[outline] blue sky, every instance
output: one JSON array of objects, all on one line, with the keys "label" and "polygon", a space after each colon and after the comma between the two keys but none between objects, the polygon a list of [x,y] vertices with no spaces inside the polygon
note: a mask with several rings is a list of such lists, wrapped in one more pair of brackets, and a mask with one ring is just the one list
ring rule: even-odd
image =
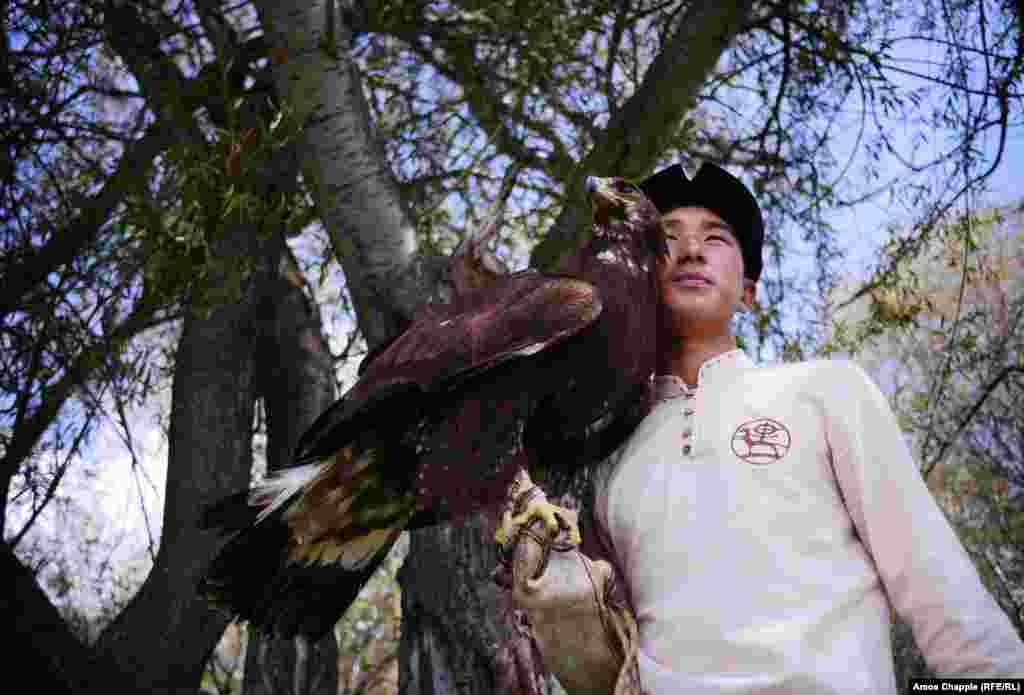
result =
[{"label": "blue sky", "polygon": [[[852,274],[861,276],[877,257],[879,245],[885,238],[883,230],[886,225],[912,222],[911,218],[900,211],[899,207],[888,205],[884,196],[863,203],[854,209],[833,213],[831,218],[834,224],[842,230],[850,255],[849,267]],[[972,201],[972,207],[976,208],[1008,206],[1024,203],[1024,128],[1018,127],[1009,132],[1001,164],[987,182],[987,190],[978,192]],[[965,201],[956,207],[959,212],[965,211]],[[994,150],[995,142],[989,145]]]}]

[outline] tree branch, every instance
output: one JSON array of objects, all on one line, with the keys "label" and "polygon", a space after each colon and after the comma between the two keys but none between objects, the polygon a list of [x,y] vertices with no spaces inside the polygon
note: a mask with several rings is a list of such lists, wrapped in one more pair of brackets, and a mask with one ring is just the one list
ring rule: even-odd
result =
[{"label": "tree branch", "polygon": [[0,315],[8,313],[27,300],[28,295],[52,273],[81,255],[97,238],[100,231],[129,192],[145,181],[145,174],[157,156],[174,142],[173,132],[162,121],[152,125],[142,138],[127,145],[115,171],[106,181],[99,192],[82,201],[79,216],[62,229],[55,231],[43,246],[23,260],[5,264],[3,281],[6,288],[0,296]]},{"label": "tree branch", "polygon": [[1006,366],[982,389],[981,394],[961,420],[952,435],[946,439],[938,453],[921,466],[922,477],[927,478],[935,467],[942,461],[946,453],[953,445],[962,433],[972,421],[998,386],[1012,374],[1024,374],[1024,367],[1016,366]]},{"label": "tree branch", "polygon": [[[636,178],[648,173],[676,132],[683,117],[693,106],[702,87],[724,51],[747,21],[754,3],[749,0],[736,3],[720,3],[713,0],[698,0],[681,13],[673,29],[673,38],[661,50],[647,70],[638,89],[615,114],[599,140],[576,169],[582,174],[596,173]],[[531,255],[531,266],[543,268],[552,266],[561,254],[571,246],[586,217],[582,175],[563,181],[566,203],[557,221],[544,240],[535,247]]]},{"label": "tree branch", "polygon": [[20,561],[7,543],[0,543],[0,615],[12,625],[6,630],[13,653],[8,652],[8,657],[22,669],[33,674],[35,686],[49,692],[69,695],[73,693],[134,692],[131,678],[120,676],[116,665],[95,655],[73,635],[65,621],[36,582],[33,572]]},{"label": "tree branch", "polygon": [[41,405],[16,428],[0,462],[0,471],[14,471],[30,454],[47,428],[53,423],[62,407],[80,385],[89,380],[102,364],[103,357],[110,353],[111,345],[123,344],[142,331],[165,320],[157,317],[158,307],[139,301],[130,315],[108,334],[82,350],[73,364],[68,367],[61,378],[47,390],[46,396]]},{"label": "tree branch", "polygon": [[255,4],[272,50],[276,87],[303,126],[303,177],[309,185],[326,230],[340,254],[340,260],[363,332],[371,348],[398,333],[421,301],[425,289],[418,275],[414,227],[394,176],[388,168],[382,145],[374,138],[360,76],[351,54],[351,32],[344,12],[334,17],[333,32],[324,30],[325,2],[319,1],[292,6],[272,0],[256,0]]}]

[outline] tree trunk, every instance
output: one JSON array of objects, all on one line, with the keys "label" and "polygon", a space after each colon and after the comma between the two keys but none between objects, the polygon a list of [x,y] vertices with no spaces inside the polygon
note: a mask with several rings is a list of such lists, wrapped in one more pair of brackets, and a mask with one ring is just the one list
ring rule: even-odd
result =
[{"label": "tree trunk", "polygon": [[[212,611],[195,590],[202,572],[222,541],[215,533],[198,529],[199,512],[207,505],[250,484],[252,464],[252,429],[257,392],[256,373],[259,329],[266,312],[265,297],[275,277],[285,246],[283,225],[262,219],[226,221],[209,242],[210,261],[240,274],[239,297],[213,303],[207,313],[187,313],[177,353],[173,384],[166,492],[160,545],[155,564],[139,593],[101,636],[96,646],[98,653],[119,664],[124,671],[132,673],[135,684],[151,693],[195,693],[206,661],[228,622],[225,615]],[[298,170],[295,150],[286,148],[270,161],[261,162],[246,186],[264,201],[281,191],[294,190]],[[207,287],[220,288],[232,281],[223,271],[211,270]],[[256,112],[246,109],[244,118],[259,118]]]},{"label": "tree trunk", "polygon": [[150,693],[195,693],[206,659],[228,623],[226,617],[211,610],[195,590],[202,571],[221,541],[212,533],[197,528],[201,508],[249,484],[252,460],[252,428],[255,397],[254,310],[258,296],[267,283],[272,259],[278,257],[283,241],[279,234],[263,246],[249,225],[240,225],[228,230],[216,246],[218,259],[256,259],[260,270],[243,280],[241,300],[212,307],[209,317],[186,316],[177,354],[172,394],[167,481],[160,547],[154,566],[141,590],[100,638],[96,648],[133,674],[136,685]]},{"label": "tree trunk", "polygon": [[902,695],[908,693],[908,682],[910,678],[934,677],[915,641],[910,627],[901,619],[897,617],[891,629],[891,634],[895,673],[898,692]]},{"label": "tree trunk", "polygon": [[352,34],[334,0],[258,0],[254,2],[277,64],[274,83],[303,127],[303,174],[343,269],[361,330],[371,348],[401,331],[425,292],[431,280],[415,277],[415,231],[395,179],[386,162],[383,148],[373,135],[361,80],[350,51]]},{"label": "tree trunk", "polygon": [[332,631],[316,642],[311,642],[301,637],[289,640],[264,636],[250,630],[244,673],[243,695],[337,695],[339,687],[337,642]]},{"label": "tree trunk", "polygon": [[195,590],[199,575],[220,542],[212,533],[199,531],[196,524],[202,506],[247,485],[251,472],[251,447],[254,394],[253,310],[284,246],[280,230],[268,238],[255,234],[251,225],[231,225],[211,246],[212,256],[238,265],[244,260],[255,260],[256,270],[243,278],[240,300],[213,306],[209,316],[187,315],[184,321],[173,385],[167,484],[160,545],[155,564],[142,588],[90,651],[75,638],[29,572],[5,547],[4,564],[10,566],[13,586],[0,588],[0,596],[15,598],[4,614],[15,619],[10,631],[16,644],[41,659],[53,687],[78,693],[195,693],[205,661],[228,623],[224,616],[211,611]]},{"label": "tree trunk", "polygon": [[398,576],[402,591],[402,625],[400,651],[400,694],[405,695],[429,695],[485,693],[499,693],[501,683],[496,667],[501,659],[500,650],[512,640],[511,605],[507,594],[490,579],[497,562],[494,519],[483,513],[464,522],[411,533],[410,551]]},{"label": "tree trunk", "polygon": [[[286,467],[292,463],[294,449],[301,435],[333,401],[335,396],[333,366],[329,348],[323,334],[317,308],[303,293],[304,283],[301,273],[290,254],[285,254],[278,276],[268,293],[258,352],[257,383],[267,413],[267,473]],[[336,695],[338,688],[338,647],[333,631],[314,644],[302,641],[273,639],[250,630],[246,658],[243,692],[247,695],[273,695],[277,693],[292,695]]]}]

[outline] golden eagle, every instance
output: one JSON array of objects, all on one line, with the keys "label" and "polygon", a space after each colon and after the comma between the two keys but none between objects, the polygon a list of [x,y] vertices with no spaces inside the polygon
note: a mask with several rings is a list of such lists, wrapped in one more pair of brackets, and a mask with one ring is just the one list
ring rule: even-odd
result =
[{"label": "golden eagle", "polygon": [[[503,501],[519,468],[577,471],[608,454],[648,411],[651,379],[655,368],[658,304],[656,261],[668,253],[657,210],[637,187],[619,178],[587,178],[594,230],[551,274],[529,270],[501,274],[480,256],[479,240],[466,244],[449,265],[455,294],[450,304],[428,304],[399,336],[367,355],[355,386],[322,414],[298,442],[294,464],[247,491],[232,496],[206,510],[202,524],[231,536],[200,580],[200,591],[213,603],[264,630],[283,637],[324,635],[339,620],[404,530],[447,522]],[[549,524],[567,523],[556,508],[542,502],[516,524],[539,515]]]}]

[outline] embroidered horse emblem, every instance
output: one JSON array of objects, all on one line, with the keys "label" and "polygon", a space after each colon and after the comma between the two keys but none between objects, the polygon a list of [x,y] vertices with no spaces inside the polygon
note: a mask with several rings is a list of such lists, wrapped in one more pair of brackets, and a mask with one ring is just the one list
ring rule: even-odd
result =
[{"label": "embroidered horse emblem", "polygon": [[732,451],[739,458],[748,463],[756,465],[764,465],[778,462],[785,456],[791,445],[791,436],[789,430],[780,422],[767,418],[759,418],[742,423],[737,429],[732,438]]}]

